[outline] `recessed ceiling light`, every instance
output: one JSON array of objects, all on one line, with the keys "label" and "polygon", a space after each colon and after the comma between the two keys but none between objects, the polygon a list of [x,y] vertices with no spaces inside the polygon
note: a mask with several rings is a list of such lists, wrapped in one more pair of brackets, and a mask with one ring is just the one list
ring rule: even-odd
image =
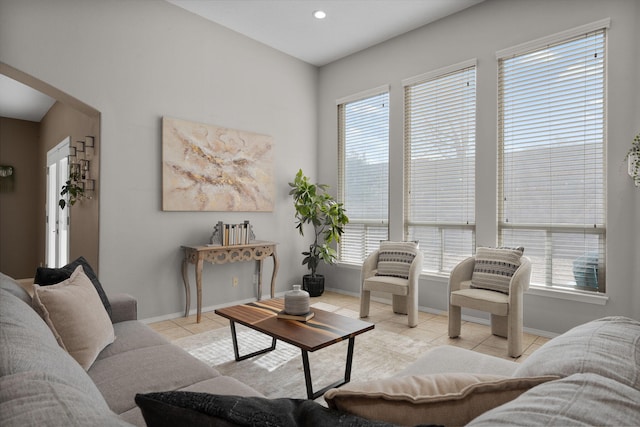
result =
[{"label": "recessed ceiling light", "polygon": [[315,18],[320,20],[326,18],[326,16],[327,16],[325,12],[321,10],[317,10],[313,12],[313,15]]}]

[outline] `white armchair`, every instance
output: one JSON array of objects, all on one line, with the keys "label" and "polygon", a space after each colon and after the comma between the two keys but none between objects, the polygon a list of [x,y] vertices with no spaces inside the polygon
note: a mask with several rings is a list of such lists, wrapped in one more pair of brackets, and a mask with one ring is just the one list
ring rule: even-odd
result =
[{"label": "white armchair", "polygon": [[472,288],[471,283],[475,262],[475,256],[466,259],[458,264],[451,272],[449,282],[449,310],[448,317],[449,323],[448,327],[449,337],[454,338],[460,336],[461,324],[461,308],[465,307],[491,313],[491,322],[492,334],[507,338],[508,342],[508,354],[512,357],[519,357],[523,350],[523,294],[529,287],[531,272],[531,264],[529,258],[522,256],[520,260],[520,265],[511,278],[509,284],[509,294],[489,290]]},{"label": "white armchair", "polygon": [[385,292],[392,294],[392,305],[394,313],[404,314],[408,314],[408,323],[409,327],[414,327],[417,325],[418,313],[418,281],[421,273],[423,257],[422,252],[418,250],[410,266],[409,271],[408,278],[385,276],[377,276],[378,266],[378,256],[380,251],[378,250],[370,254],[365,260],[362,266],[361,275],[360,317],[368,317],[370,308],[370,295],[371,291]]}]

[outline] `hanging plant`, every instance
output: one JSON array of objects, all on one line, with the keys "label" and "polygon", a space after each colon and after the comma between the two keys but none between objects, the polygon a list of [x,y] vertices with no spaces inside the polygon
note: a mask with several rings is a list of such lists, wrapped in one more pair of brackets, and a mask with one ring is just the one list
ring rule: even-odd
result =
[{"label": "hanging plant", "polygon": [[640,133],[636,135],[632,143],[631,147],[627,153],[624,160],[628,162],[628,173],[633,179],[636,186],[640,186]]},{"label": "hanging plant", "polygon": [[[84,187],[81,182],[82,177],[80,172],[77,170],[70,172],[69,178],[66,182],[62,187],[62,191],[59,194],[63,197],[59,200],[59,205],[61,209],[64,209],[67,204],[72,206],[79,200],[84,199]],[[68,201],[66,200],[65,195],[68,195]]]}]

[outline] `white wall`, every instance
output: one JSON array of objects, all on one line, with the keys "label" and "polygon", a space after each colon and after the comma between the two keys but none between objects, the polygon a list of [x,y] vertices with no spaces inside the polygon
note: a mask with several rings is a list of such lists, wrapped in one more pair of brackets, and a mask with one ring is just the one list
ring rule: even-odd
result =
[{"label": "white wall", "polygon": [[[295,233],[292,208],[287,185],[299,168],[315,177],[315,152],[317,141],[317,69],[163,1],[67,0],[0,0],[0,61],[48,83],[101,111],[100,246],[99,276],[108,293],[127,292],[138,298],[139,317],[146,318],[180,312],[184,306],[184,292],[180,274],[181,244],[206,244],[216,221],[250,220],[259,239],[278,241],[281,262],[276,291],[288,290],[306,270],[300,264],[304,241]],[[165,212],[161,211],[161,119],[164,115],[271,135],[275,142],[275,160],[276,203],[273,213]],[[243,263],[205,267],[204,307],[253,297],[253,265]],[[271,272],[271,262],[266,260],[264,276],[267,285]],[[239,276],[242,287],[231,287],[231,276]]]},{"label": "white wall", "polygon": [[[390,238],[402,239],[402,166],[403,98],[401,80],[472,58],[478,59],[477,80],[477,245],[496,245],[496,240],[497,66],[496,51],[609,17],[611,21],[608,42],[608,126],[607,170],[608,214],[607,235],[607,293],[609,300],[605,306],[529,294],[525,296],[525,327],[558,333],[584,321],[607,315],[624,315],[640,318],[639,241],[640,230],[639,191],[633,188],[622,161],[632,139],[638,130],[638,94],[639,34],[636,29],[640,4],[637,0],[532,0],[524,1],[502,0],[488,0],[467,10],[321,68],[319,87],[319,179],[336,188],[337,184],[336,99],[384,84],[390,84]],[[424,276],[421,281],[420,306],[447,310],[447,279]],[[358,292],[359,270],[343,266],[325,269],[329,282],[349,292]]]}]

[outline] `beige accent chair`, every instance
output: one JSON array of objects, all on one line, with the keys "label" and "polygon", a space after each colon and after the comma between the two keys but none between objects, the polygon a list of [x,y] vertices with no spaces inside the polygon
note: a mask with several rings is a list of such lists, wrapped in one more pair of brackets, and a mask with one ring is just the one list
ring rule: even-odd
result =
[{"label": "beige accent chair", "polygon": [[523,293],[529,288],[531,273],[531,263],[529,258],[522,256],[520,265],[511,278],[509,286],[509,295],[489,290],[471,288],[471,280],[474,269],[475,257],[468,258],[459,263],[451,272],[449,282],[449,300],[448,327],[449,337],[454,338],[460,336],[461,324],[461,308],[464,307],[491,313],[491,330],[494,335],[507,338],[508,342],[508,355],[515,358],[519,357],[523,350]]},{"label": "beige accent chair", "polygon": [[392,306],[395,313],[408,315],[408,323],[409,327],[416,327],[418,318],[418,283],[422,268],[423,254],[418,250],[414,259],[410,267],[408,279],[386,276],[376,276],[379,250],[376,250],[367,257],[362,265],[361,276],[360,317],[368,317],[370,308],[370,297],[371,291],[392,293]]}]

